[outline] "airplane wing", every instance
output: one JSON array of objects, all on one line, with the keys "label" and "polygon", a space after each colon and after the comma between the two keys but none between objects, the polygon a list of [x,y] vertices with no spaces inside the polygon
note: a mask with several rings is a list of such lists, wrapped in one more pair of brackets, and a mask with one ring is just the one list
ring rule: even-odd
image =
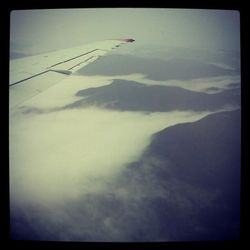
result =
[{"label": "airplane wing", "polygon": [[10,99],[9,106],[11,108],[36,95],[42,92],[65,78],[75,72],[92,62],[93,62],[113,49],[117,48],[124,44],[135,41],[129,37],[128,39],[112,39],[72,48],[57,51],[33,56],[10,60],[9,85],[9,101]]}]

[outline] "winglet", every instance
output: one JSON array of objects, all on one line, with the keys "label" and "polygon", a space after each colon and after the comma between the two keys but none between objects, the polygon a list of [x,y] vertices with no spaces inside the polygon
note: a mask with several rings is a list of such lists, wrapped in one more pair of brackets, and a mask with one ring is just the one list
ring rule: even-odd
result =
[{"label": "winglet", "polygon": [[114,39],[112,40],[117,40],[127,42],[134,42],[135,40],[131,38],[117,38],[119,39]]}]

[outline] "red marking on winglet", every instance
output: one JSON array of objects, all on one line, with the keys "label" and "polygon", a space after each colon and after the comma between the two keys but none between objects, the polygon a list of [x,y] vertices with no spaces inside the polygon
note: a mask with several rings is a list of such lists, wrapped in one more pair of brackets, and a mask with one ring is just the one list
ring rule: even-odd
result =
[{"label": "red marking on winglet", "polygon": [[131,38],[117,38],[119,39],[114,39],[112,40],[117,40],[127,42],[134,42],[135,40]]}]

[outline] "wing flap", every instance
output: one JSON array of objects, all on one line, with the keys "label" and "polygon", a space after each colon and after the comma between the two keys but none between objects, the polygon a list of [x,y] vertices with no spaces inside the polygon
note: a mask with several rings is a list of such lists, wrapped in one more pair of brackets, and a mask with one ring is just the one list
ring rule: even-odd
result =
[{"label": "wing flap", "polygon": [[72,72],[73,73],[80,69],[81,68],[93,62],[99,58],[107,53],[107,51],[97,49],[87,54],[80,56],[79,56],[76,58],[70,59],[66,61],[62,61],[54,65],[47,68],[49,70],[67,70]]},{"label": "wing flap", "polygon": [[57,82],[61,81],[67,77],[66,75],[61,73],[50,71],[45,74],[40,74],[39,76],[31,78],[20,83],[12,86],[10,86],[9,97],[9,107],[12,108],[37,95],[49,88],[53,86],[55,82]]}]

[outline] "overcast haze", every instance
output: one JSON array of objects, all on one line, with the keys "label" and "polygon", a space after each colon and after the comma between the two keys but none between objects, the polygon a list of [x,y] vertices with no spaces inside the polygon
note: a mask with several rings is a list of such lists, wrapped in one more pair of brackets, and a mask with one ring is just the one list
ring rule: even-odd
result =
[{"label": "overcast haze", "polygon": [[[10,219],[11,239],[59,241],[134,242],[224,240],[239,239],[240,217],[240,115],[241,95],[239,13],[235,11],[159,9],[73,9],[69,10],[37,10],[15,11],[11,13],[10,52],[10,70],[10,79],[20,79],[10,86],[10,110],[9,120],[10,202]],[[65,57],[65,50],[31,57],[24,56],[87,44],[92,45],[70,49],[69,57]],[[122,37],[130,37],[136,40],[119,47],[120,41],[97,42],[101,40]],[[83,67],[62,81],[56,81],[71,69]],[[28,98],[29,93],[34,94],[32,98]]]},{"label": "overcast haze", "polygon": [[156,9],[106,8],[99,9],[72,9],[50,10],[25,10],[13,11],[11,14],[11,50],[27,53],[38,53],[48,50],[59,49],[110,38],[125,37],[132,37],[139,43],[158,43],[173,46],[216,49],[230,49],[239,50],[240,43],[239,38],[240,27],[239,14],[237,11],[224,10],[196,10],[174,9]]}]

